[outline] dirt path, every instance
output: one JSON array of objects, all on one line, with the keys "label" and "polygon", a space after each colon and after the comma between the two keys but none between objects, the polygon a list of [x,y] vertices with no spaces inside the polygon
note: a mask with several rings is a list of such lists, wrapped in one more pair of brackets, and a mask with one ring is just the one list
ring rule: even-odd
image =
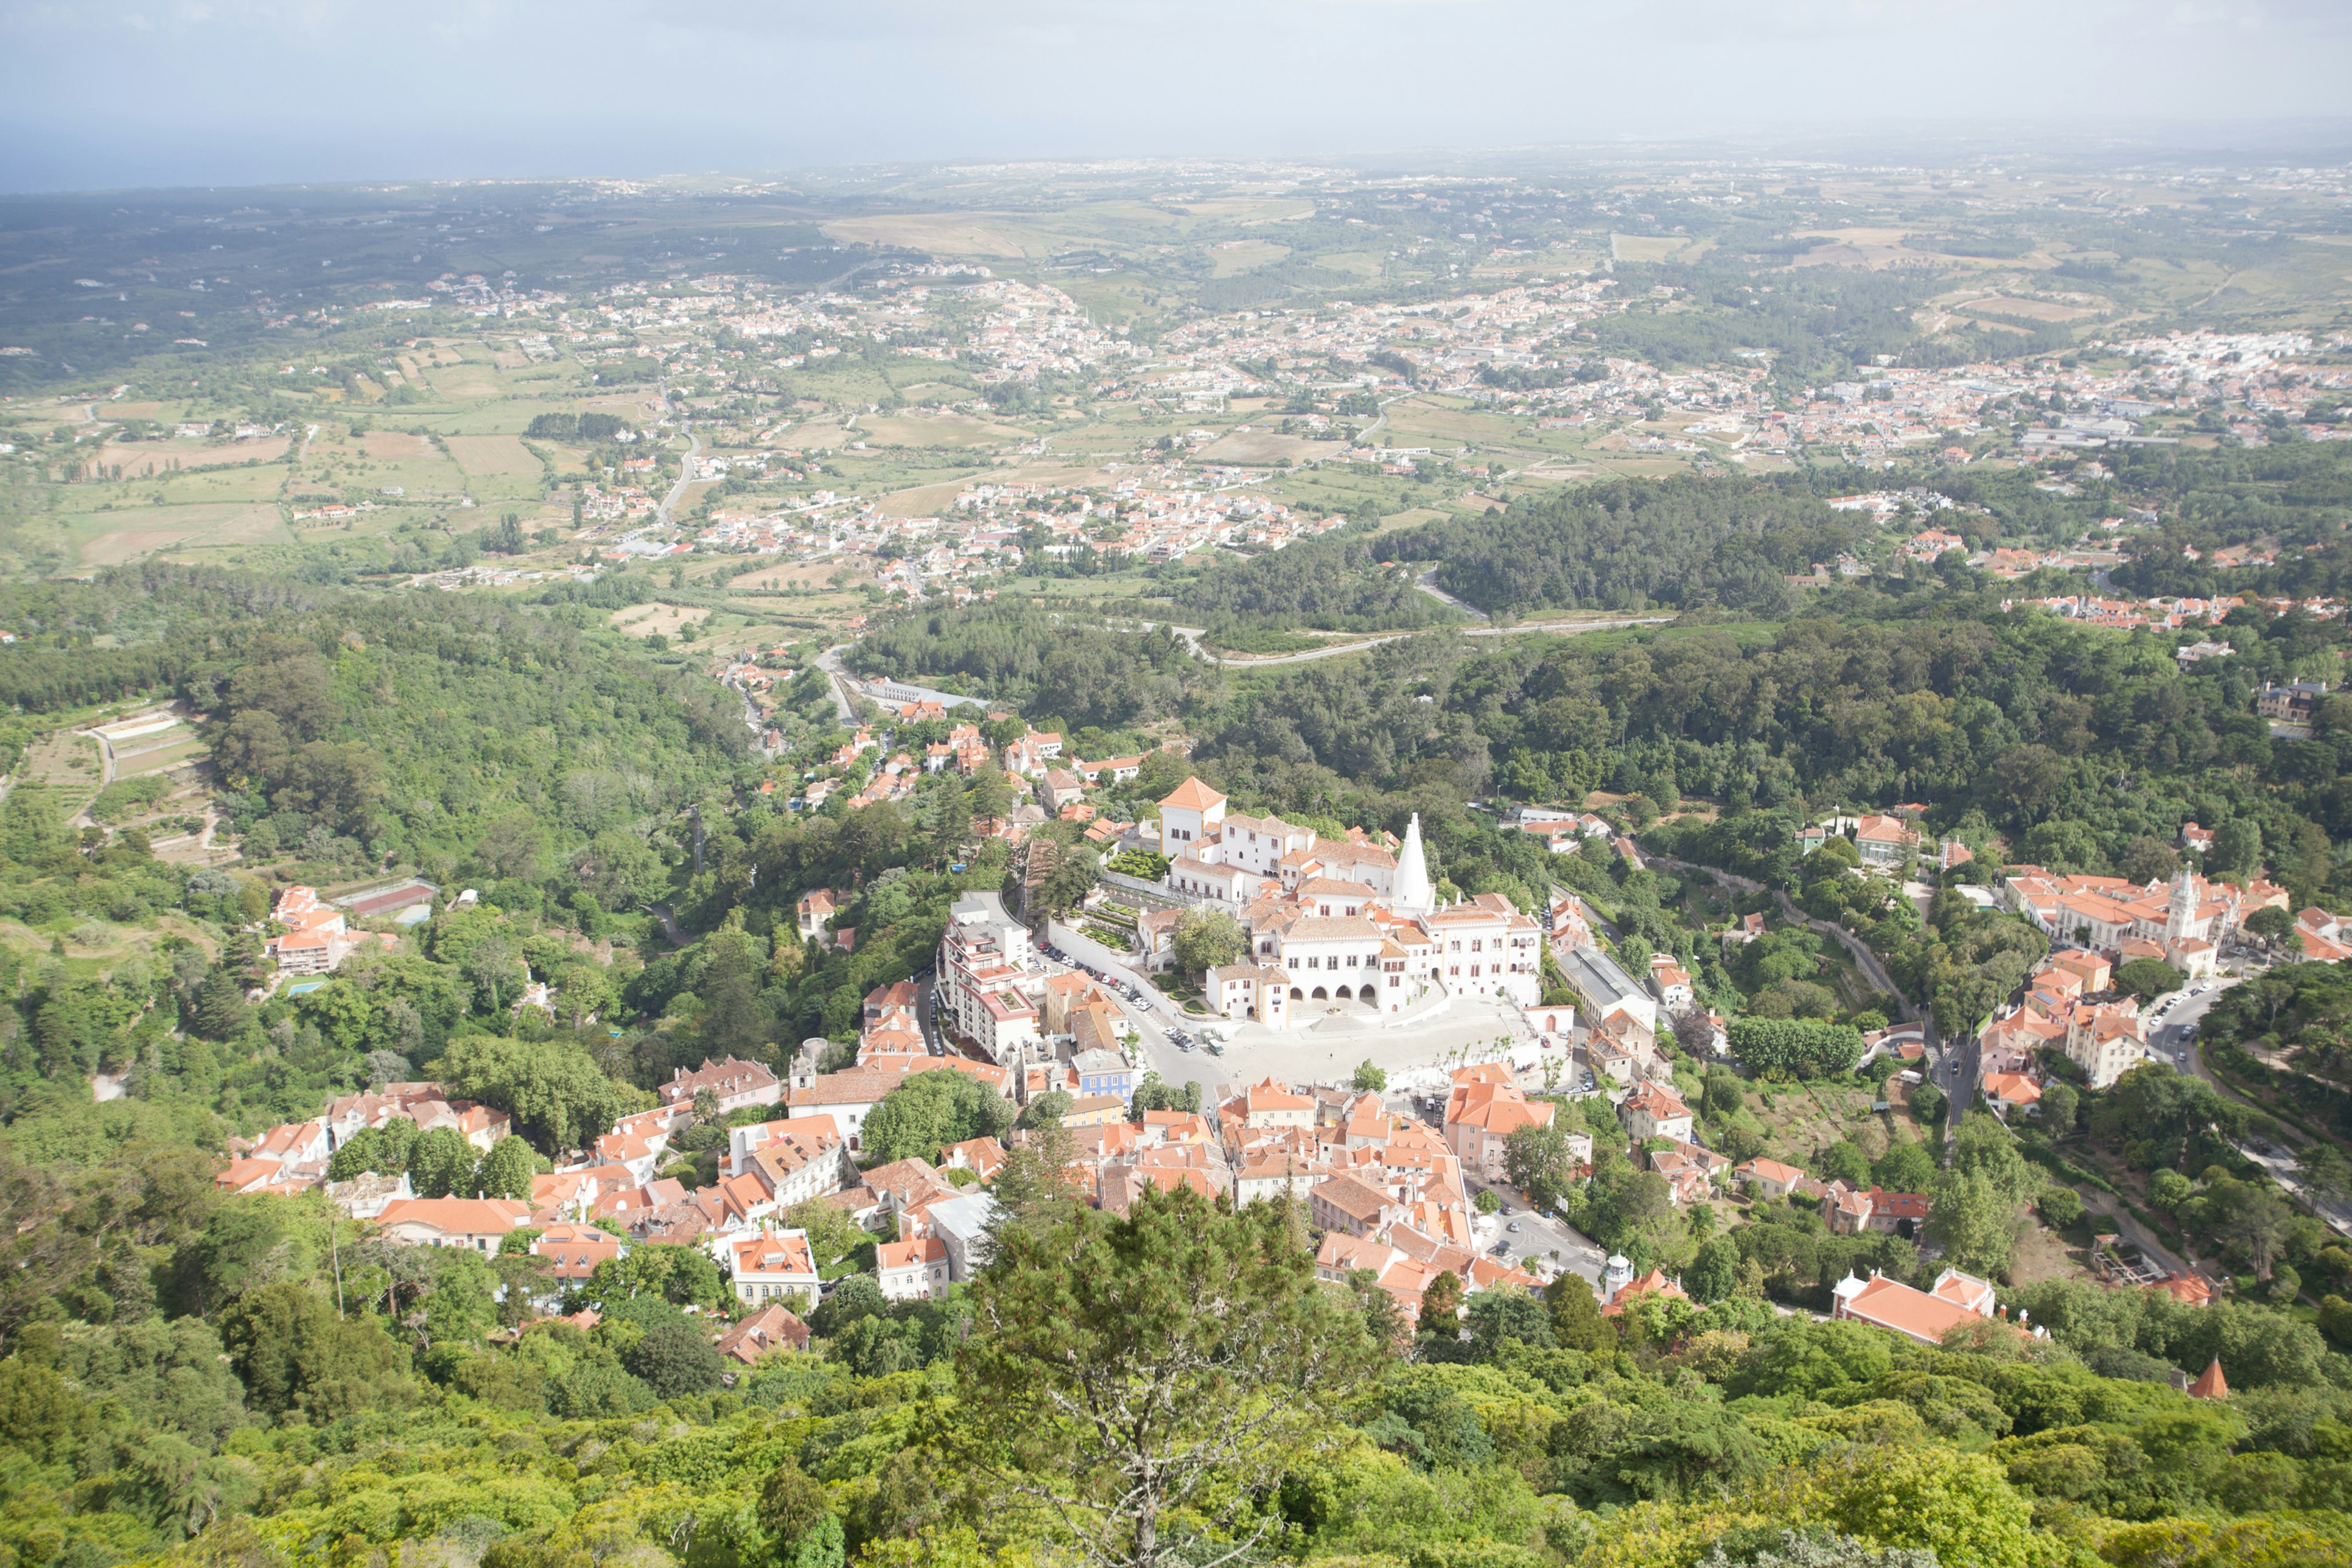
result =
[{"label": "dirt path", "polygon": [[[100,754],[100,792],[115,780],[118,763],[111,740],[100,730],[77,731],[96,740]],[[71,826],[81,827],[94,826],[94,820],[89,814],[97,797],[94,794],[71,820]]]}]

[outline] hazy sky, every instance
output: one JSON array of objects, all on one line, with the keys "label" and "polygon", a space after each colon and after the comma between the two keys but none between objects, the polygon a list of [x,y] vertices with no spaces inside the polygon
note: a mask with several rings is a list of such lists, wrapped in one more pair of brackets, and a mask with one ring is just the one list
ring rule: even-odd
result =
[{"label": "hazy sky", "polygon": [[664,174],[919,159],[1203,153],[1315,155],[1412,149],[1683,138],[2053,121],[2091,132],[2165,124],[2226,138],[2282,119],[2352,116],[2352,0],[0,0],[0,190],[372,178]]}]

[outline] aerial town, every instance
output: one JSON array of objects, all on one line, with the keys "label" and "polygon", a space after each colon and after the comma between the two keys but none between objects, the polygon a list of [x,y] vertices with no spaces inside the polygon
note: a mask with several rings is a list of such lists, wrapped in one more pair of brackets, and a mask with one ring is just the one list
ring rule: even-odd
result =
[{"label": "aerial town", "polygon": [[[1601,105],[1612,82],[1551,79],[1630,23],[1607,7],[1270,7],[1247,31],[928,11],[935,92],[905,17],[478,11],[326,57],[336,8],[259,30],[199,7],[133,28],[47,7],[11,41],[58,153],[0,195],[0,1568],[2322,1568],[2352,1560],[2352,166],[2311,125],[2143,126],[2140,107],[2325,109],[2342,95],[2344,30],[2273,6],[2258,27],[2185,11],[2122,36],[2063,0],[2005,29],[1860,6],[1833,29],[1733,7],[1664,52],[1736,104],[1735,67],[1851,122],[1801,143],[1717,148],[1634,111],[1604,147],[1525,146],[1362,165],[1270,157],[889,163],[874,119],[1119,116],[1124,136],[1195,135],[1249,75],[1313,40],[1244,127],[1295,111],[1333,136],[1451,79],[1447,123]],[[499,161],[728,157],[785,115],[867,162],[646,178],[501,178]],[[1865,111],[1908,100],[2105,105],[2095,133],[1881,135]],[[239,70],[335,86],[295,137],[174,121]],[[506,146],[446,83],[496,90],[580,150]],[[397,123],[372,181],[319,173]],[[1417,58],[1387,93],[1367,39]]]}]

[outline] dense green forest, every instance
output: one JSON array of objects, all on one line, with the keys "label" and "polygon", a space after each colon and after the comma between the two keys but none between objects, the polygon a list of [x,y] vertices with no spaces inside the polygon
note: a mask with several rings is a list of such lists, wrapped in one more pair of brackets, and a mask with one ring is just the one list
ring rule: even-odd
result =
[{"label": "dense green forest", "polygon": [[845,658],[861,671],[886,673],[914,680],[961,680],[976,692],[1034,713],[1057,715],[1075,724],[1115,728],[1174,715],[1211,673],[1166,626],[1147,632],[1104,623],[1100,615],[1074,605],[1064,611],[1005,605],[911,614],[894,620],[863,638]]},{"label": "dense green forest", "polygon": [[[1963,345],[1924,340],[1915,325],[1915,311],[1937,289],[1928,279],[1891,274],[1824,276],[1777,271],[1771,289],[1759,292],[1757,263],[1779,262],[1822,241],[1735,231],[1717,253],[1693,265],[1619,265],[1612,270],[1621,290],[1641,301],[1622,313],[1599,317],[1584,330],[1600,353],[1670,368],[1738,363],[1743,351],[1769,350],[1773,372],[1785,384],[1800,385],[1843,375],[1885,355],[1950,353]],[[1671,300],[1643,299],[1660,288],[1673,290]],[[1996,358],[2021,352],[2006,343]],[[1963,357],[1933,363],[1968,363]]]},{"label": "dense green forest", "polygon": [[[555,1292],[528,1256],[380,1247],[306,1200],[217,1198],[185,1163],[150,1160],[70,1180],[9,1168],[12,1198],[36,1184],[55,1211],[10,1244],[19,1269],[110,1247],[121,1271],[152,1270],[170,1289],[99,1317],[52,1309],[13,1331],[0,1373],[0,1545],[16,1563],[100,1568],[129,1562],[278,1566],[464,1558],[500,1568],[609,1562],[734,1565],[1324,1563],[1353,1568],[1694,1568],[1696,1563],[2319,1568],[2352,1552],[2352,1396],[2324,1375],[2313,1331],[2250,1307],[2177,1308],[2162,1298],[2057,1282],[2014,1294],[2049,1340],[1995,1324],[1929,1349],[1864,1325],[1780,1317],[1738,1284],[1601,1318],[1580,1279],[1549,1299],[1490,1290],[1459,1320],[1442,1288],[1416,1325],[1377,1289],[1317,1283],[1286,1204],[1225,1211],[1184,1192],[1114,1217],[1061,1198],[1038,1151],[1005,1169],[992,1262],[944,1301],[889,1305],[869,1281],[845,1282],[814,1315],[814,1344],[742,1366],[721,1361],[697,1321],[719,1289],[707,1260],[655,1245]],[[2228,1404],[2200,1403],[2166,1385],[2168,1369],[2220,1357],[2236,1390]],[[602,1313],[594,1326],[511,1326],[532,1294]]]},{"label": "dense green forest", "polygon": [[2011,836],[2019,859],[2089,871],[2112,867],[2140,837],[2169,842],[2183,821],[2252,820],[2272,862],[2310,894],[2334,885],[2336,839],[2352,838],[2352,798],[2344,792],[2346,730],[2330,718],[2312,741],[2273,740],[2252,709],[2253,689],[2347,646],[2342,623],[2243,609],[2223,629],[2241,655],[2179,668],[2165,639],[2078,626],[2038,611],[2008,612],[1972,594],[1894,601],[1859,590],[1785,625],[1764,640],[1702,625],[1654,637],[1503,639],[1473,654],[1460,640],[1436,636],[1378,647],[1351,668],[1306,665],[1234,692],[1203,723],[1202,762],[1215,775],[1282,808],[1384,818],[1449,795],[1572,799],[1595,787],[1643,795],[1664,808],[1691,795],[1731,806],[1801,810],[1921,801],[1945,824],[1979,823]]},{"label": "dense green forest", "polygon": [[607,832],[628,831],[644,840],[667,835],[674,815],[708,790],[731,788],[749,745],[739,706],[713,684],[621,655],[589,639],[590,616],[533,613],[497,601],[435,595],[389,598],[203,569],[158,566],[111,573],[91,582],[0,587],[0,609],[24,640],[5,664],[5,697],[25,715],[153,691],[179,698],[214,721],[213,745],[234,830],[259,836],[262,857],[284,847],[352,873],[400,859],[436,879],[466,869],[528,881]]},{"label": "dense green forest", "polygon": [[1862,532],[1853,519],[1822,507],[1801,484],[1689,479],[1579,487],[1520,500],[1500,512],[1430,523],[1381,537],[1376,552],[1386,561],[1436,561],[1436,583],[1452,594],[1499,616],[1548,608],[1629,610],[1714,605],[1762,616],[1784,614],[1790,602],[1785,574],[1802,573],[1852,547]]},{"label": "dense green forest", "polygon": [[1181,611],[1202,621],[1213,635],[1253,629],[1306,626],[1356,631],[1413,629],[1457,618],[1459,614],[1415,587],[1410,571],[1399,566],[1384,566],[1373,542],[1350,530],[1240,560],[1220,558],[1180,589],[1174,599]]}]

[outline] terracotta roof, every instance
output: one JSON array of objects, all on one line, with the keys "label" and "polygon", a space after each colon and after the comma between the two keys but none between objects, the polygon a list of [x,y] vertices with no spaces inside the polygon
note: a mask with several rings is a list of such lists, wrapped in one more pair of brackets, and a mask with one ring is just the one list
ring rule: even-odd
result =
[{"label": "terracotta roof", "polygon": [[1618,1316],[1633,1301],[1641,1297],[1654,1295],[1667,1299],[1688,1299],[1676,1280],[1670,1279],[1660,1270],[1654,1268],[1644,1274],[1631,1279],[1615,1292],[1601,1310],[1604,1316]]},{"label": "terracotta roof", "polygon": [[2211,1360],[2204,1373],[2189,1384],[2188,1392],[2193,1397],[2207,1399],[2225,1399],[2230,1397],[2230,1392],[2218,1355]]},{"label": "terracotta roof", "polygon": [[1310,1190],[1309,1198],[1321,1198],[1330,1207],[1366,1224],[1378,1223],[1393,1202],[1386,1193],[1374,1188],[1350,1175],[1341,1174],[1331,1177]]},{"label": "terracotta roof", "polygon": [[783,1307],[772,1305],[733,1327],[719,1338],[717,1347],[720,1353],[748,1365],[756,1363],[766,1352],[781,1346],[805,1350],[812,1333],[805,1323]]},{"label": "terracotta roof", "polygon": [[1457,1088],[1449,1098],[1446,1123],[1476,1126],[1496,1136],[1506,1136],[1523,1125],[1549,1126],[1556,1108],[1549,1102],[1531,1102],[1517,1089],[1507,1085],[1473,1084]]},{"label": "terracotta roof", "polygon": [[1843,1300],[1844,1315],[1897,1331],[1924,1343],[1937,1344],[1950,1329],[1963,1323],[1982,1321],[1982,1314],[1943,1295],[1921,1291],[1883,1275],[1875,1275]]},{"label": "terracotta roof", "polygon": [[1662,1120],[1690,1116],[1690,1112],[1686,1105],[1672,1091],[1654,1081],[1645,1081],[1622,1102],[1622,1106],[1637,1108],[1649,1113],[1654,1119]]},{"label": "terracotta roof", "polygon": [[400,1223],[420,1223],[449,1234],[502,1234],[527,1224],[530,1206],[517,1200],[446,1198],[399,1200],[385,1206],[377,1222],[385,1228]]},{"label": "terracotta roof", "polygon": [[2012,1104],[2030,1104],[2038,1102],[2042,1096],[2040,1087],[2021,1074],[1994,1073],[1986,1075],[1982,1080],[1985,1091],[1993,1098]]},{"label": "terracotta roof", "polygon": [[730,1248],[736,1275],[762,1273],[815,1275],[816,1269],[805,1234],[796,1233],[770,1233],[736,1241]]},{"label": "terracotta roof", "polygon": [[1168,796],[1160,803],[1163,807],[1206,811],[1224,803],[1226,797],[1203,784],[1196,777],[1186,779]]},{"label": "terracotta roof", "polygon": [[1248,1088],[1244,1099],[1249,1110],[1311,1110],[1315,1107],[1312,1100],[1293,1093],[1270,1077]]},{"label": "terracotta roof", "polygon": [[944,1239],[934,1237],[920,1239],[880,1244],[877,1249],[877,1272],[948,1262],[949,1255]]},{"label": "terracotta roof", "polygon": [[1304,917],[1295,921],[1285,934],[1286,942],[1315,941],[1381,941],[1383,933],[1370,921],[1360,916],[1328,918]]}]

